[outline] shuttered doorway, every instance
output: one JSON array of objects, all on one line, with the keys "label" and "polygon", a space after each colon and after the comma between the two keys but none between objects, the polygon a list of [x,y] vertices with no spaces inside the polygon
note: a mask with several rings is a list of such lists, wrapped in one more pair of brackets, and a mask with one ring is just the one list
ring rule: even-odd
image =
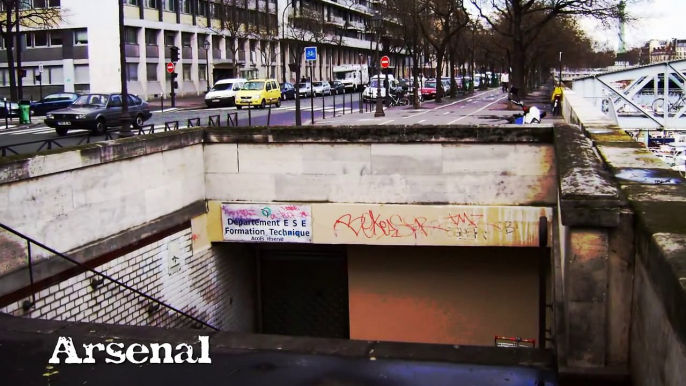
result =
[{"label": "shuttered doorway", "polygon": [[261,332],[267,334],[335,338],[349,339],[349,315],[347,270],[345,248],[322,246],[296,246],[276,249],[266,245],[260,252],[259,270],[260,274],[260,282]]}]

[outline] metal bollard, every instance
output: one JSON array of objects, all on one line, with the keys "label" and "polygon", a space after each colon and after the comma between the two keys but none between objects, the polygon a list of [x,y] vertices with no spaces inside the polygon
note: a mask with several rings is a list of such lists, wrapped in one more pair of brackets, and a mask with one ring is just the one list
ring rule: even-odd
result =
[{"label": "metal bollard", "polygon": [[253,107],[249,105],[247,106],[248,108],[248,112],[249,126],[252,126],[251,119],[251,107]]},{"label": "metal bollard", "polygon": [[325,97],[323,92],[322,95],[322,119],[325,119]]},{"label": "metal bollard", "polygon": [[333,116],[336,117],[336,94],[333,94]]},{"label": "metal bollard", "polygon": [[272,104],[270,102],[269,106],[268,113],[267,128],[268,127],[270,126],[270,122],[271,112]]}]

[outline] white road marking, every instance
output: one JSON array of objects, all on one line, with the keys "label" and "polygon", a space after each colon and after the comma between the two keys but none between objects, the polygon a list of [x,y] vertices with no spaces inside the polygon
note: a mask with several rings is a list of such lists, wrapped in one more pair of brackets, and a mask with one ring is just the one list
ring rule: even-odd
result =
[{"label": "white road marking", "polygon": [[180,109],[178,108],[173,108],[169,107],[171,108],[165,108],[164,111],[159,110],[153,111],[151,112],[154,114],[158,113],[162,113],[178,111]]},{"label": "white road marking", "polygon": [[426,119],[424,119],[419,121],[416,123],[421,123],[426,121]]},{"label": "white road marking", "polygon": [[378,124],[380,125],[384,125],[388,123],[392,122],[395,120],[391,120]]},{"label": "white road marking", "polygon": [[427,110],[423,112],[412,115],[403,118],[405,119],[412,118],[433,111],[437,110],[454,105],[458,103],[464,102],[473,99],[483,96],[485,94],[491,93],[498,90],[491,90],[493,91],[488,91],[480,93],[469,98],[464,99],[453,102],[449,104],[440,106],[433,109]]},{"label": "white road marking", "polygon": [[445,115],[452,113],[449,111],[444,113],[442,114]]},{"label": "white road marking", "polygon": [[477,110],[474,111],[466,115],[456,119],[448,123],[448,125],[452,124],[456,122],[466,118],[485,109],[507,97],[502,97],[490,103]]}]

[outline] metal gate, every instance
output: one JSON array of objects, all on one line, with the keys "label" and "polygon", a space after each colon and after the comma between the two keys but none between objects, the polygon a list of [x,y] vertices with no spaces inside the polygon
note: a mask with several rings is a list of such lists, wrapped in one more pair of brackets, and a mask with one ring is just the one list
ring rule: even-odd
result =
[{"label": "metal gate", "polygon": [[349,315],[347,269],[345,249],[328,249],[321,245],[313,248],[281,249],[263,249],[260,253],[260,274],[261,332],[267,334],[349,339]]}]

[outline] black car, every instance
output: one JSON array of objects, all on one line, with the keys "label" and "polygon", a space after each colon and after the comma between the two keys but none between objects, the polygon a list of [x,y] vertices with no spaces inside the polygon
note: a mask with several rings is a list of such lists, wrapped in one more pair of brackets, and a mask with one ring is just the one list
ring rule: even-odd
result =
[{"label": "black car", "polygon": [[38,101],[31,102],[31,116],[44,115],[52,111],[65,108],[71,105],[80,95],[75,93],[58,93],[49,95]]},{"label": "black car", "polygon": [[345,92],[345,86],[339,81],[333,81],[331,84],[331,90],[332,94],[344,94]]},{"label": "black car", "polygon": [[[87,129],[98,135],[104,134],[109,127],[121,127],[122,105],[122,95],[118,93],[111,94],[92,94],[82,95],[67,108],[53,111],[46,115],[45,124],[51,128],[55,128],[58,135],[63,136],[73,129]],[[148,103],[134,95],[128,94],[128,108],[134,128],[139,129],[152,115]]]},{"label": "black car", "polygon": [[289,83],[283,83],[281,87],[281,99],[285,101],[286,100],[290,100],[295,99],[296,91],[293,85]]}]

